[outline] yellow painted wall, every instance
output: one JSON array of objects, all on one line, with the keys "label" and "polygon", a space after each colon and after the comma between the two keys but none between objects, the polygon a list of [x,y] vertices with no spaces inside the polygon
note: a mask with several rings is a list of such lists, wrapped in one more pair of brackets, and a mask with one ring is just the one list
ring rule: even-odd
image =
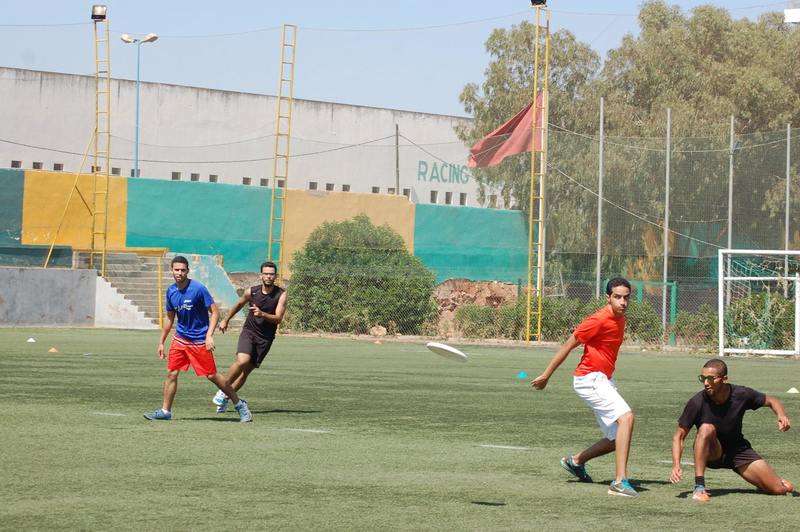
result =
[{"label": "yellow painted wall", "polygon": [[[75,174],[32,170],[25,170],[21,239],[23,244],[49,245],[55,235],[71,190],[75,181]],[[91,248],[91,229],[92,221],[90,213],[76,191],[70,201],[56,244],[82,249]],[[109,183],[109,213],[107,233],[108,238],[107,249],[121,249],[125,247],[126,233],[127,178],[112,176]],[[78,189],[91,207],[92,201],[93,176],[84,174],[78,179]]]},{"label": "yellow painted wall", "polygon": [[[414,223],[414,205],[404,196],[396,196],[342,192],[325,192],[298,190],[289,190],[287,198],[286,234],[284,236],[284,251],[288,267],[294,253],[304,245],[312,231],[323,222],[341,221],[351,219],[360,214],[366,214],[375,225],[387,224],[401,235],[409,252],[413,253]],[[283,272],[289,277],[291,272]]]}]

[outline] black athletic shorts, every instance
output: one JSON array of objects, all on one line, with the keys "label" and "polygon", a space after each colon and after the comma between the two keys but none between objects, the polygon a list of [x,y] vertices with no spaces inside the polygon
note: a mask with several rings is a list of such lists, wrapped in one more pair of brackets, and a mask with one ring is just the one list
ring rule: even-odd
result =
[{"label": "black athletic shorts", "polygon": [[273,339],[265,339],[245,329],[240,334],[237,346],[237,353],[241,353],[250,354],[251,360],[255,367],[259,367],[269,352]]},{"label": "black athletic shorts", "polygon": [[721,458],[707,464],[707,467],[714,469],[736,469],[748,465],[753,462],[763,458],[748,444],[731,449],[727,449],[723,448],[723,453]]}]

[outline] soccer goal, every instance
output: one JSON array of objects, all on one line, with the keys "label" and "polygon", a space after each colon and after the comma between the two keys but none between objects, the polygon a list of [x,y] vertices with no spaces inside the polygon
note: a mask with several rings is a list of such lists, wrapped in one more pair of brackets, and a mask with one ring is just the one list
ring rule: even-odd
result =
[{"label": "soccer goal", "polygon": [[800,299],[797,294],[800,287],[800,251],[721,249],[718,254],[718,328],[720,356],[736,353],[778,355],[800,355]]}]

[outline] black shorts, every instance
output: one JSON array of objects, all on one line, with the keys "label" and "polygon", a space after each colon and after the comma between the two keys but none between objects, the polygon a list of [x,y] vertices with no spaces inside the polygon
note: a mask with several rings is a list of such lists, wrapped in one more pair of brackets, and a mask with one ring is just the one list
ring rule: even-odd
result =
[{"label": "black shorts", "polygon": [[732,449],[727,449],[723,447],[723,453],[721,458],[707,464],[707,467],[713,469],[736,469],[748,465],[753,462],[763,458],[748,445],[738,446]]},{"label": "black shorts", "polygon": [[242,353],[249,354],[251,358],[250,362],[256,367],[260,366],[262,362],[269,352],[272,344],[273,339],[266,339],[247,330],[243,330],[240,334],[237,346],[237,353]]}]

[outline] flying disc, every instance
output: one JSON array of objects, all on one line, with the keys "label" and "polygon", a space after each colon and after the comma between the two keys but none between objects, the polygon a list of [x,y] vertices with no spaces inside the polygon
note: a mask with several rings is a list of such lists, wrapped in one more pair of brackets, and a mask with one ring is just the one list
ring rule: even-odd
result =
[{"label": "flying disc", "polygon": [[466,354],[456,348],[443,343],[433,342],[429,342],[425,346],[433,352],[445,358],[462,362],[466,362],[468,358]]}]

